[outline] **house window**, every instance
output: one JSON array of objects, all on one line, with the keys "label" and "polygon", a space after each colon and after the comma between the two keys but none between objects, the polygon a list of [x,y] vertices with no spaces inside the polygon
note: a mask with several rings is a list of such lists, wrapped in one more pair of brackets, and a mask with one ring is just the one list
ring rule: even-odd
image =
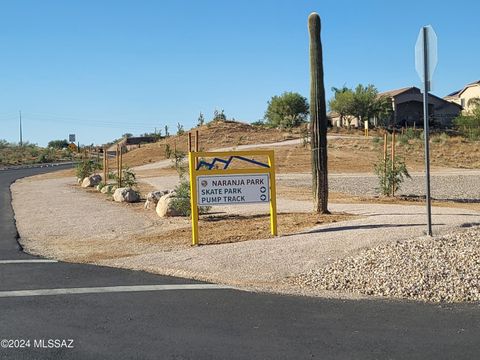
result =
[{"label": "house window", "polygon": [[463,97],[461,100],[461,104],[462,108],[465,108],[465,100]]}]

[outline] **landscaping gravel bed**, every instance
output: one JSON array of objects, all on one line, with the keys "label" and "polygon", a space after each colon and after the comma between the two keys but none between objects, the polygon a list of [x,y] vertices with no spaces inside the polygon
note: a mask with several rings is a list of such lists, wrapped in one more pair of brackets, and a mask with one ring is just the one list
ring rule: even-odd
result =
[{"label": "landscaping gravel bed", "polygon": [[436,302],[449,302],[480,301],[480,227],[475,227],[467,230],[462,230],[439,237],[432,238],[424,237],[383,245],[366,250],[355,256],[345,258],[334,262],[320,269],[314,269],[296,278],[294,283],[306,288],[313,288],[317,290],[329,290],[342,291],[372,295],[405,298]]},{"label": "landscaping gravel bed", "polygon": [[[453,200],[480,201],[480,174],[476,172],[467,172],[464,174],[432,174],[431,179],[431,193],[433,198],[445,200]],[[359,196],[371,196],[380,195],[378,188],[379,186],[377,177],[368,174],[358,175],[341,175],[331,174],[329,177],[329,191],[338,192]],[[411,179],[406,179],[397,193],[399,195],[425,196],[425,177],[420,175],[413,175]],[[311,186],[311,174],[281,174],[277,176],[279,183],[289,186]]]}]

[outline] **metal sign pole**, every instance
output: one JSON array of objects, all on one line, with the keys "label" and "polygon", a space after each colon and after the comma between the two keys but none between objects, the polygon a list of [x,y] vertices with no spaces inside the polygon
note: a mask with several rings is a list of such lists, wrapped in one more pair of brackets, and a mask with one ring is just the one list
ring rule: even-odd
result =
[{"label": "metal sign pole", "polygon": [[423,49],[424,63],[423,61],[424,69],[424,95],[423,99],[424,115],[424,130],[425,152],[425,160],[426,182],[426,195],[427,217],[427,234],[432,237],[431,210],[430,185],[430,167],[429,144],[429,120],[428,97],[430,84],[428,50],[428,28],[423,26]]}]

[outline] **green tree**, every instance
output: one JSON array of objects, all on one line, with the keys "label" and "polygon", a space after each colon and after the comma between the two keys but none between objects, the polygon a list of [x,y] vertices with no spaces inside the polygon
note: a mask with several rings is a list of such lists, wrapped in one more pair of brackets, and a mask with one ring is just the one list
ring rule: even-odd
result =
[{"label": "green tree", "polygon": [[466,137],[472,140],[476,140],[480,139],[480,102],[477,97],[476,99],[471,99],[468,104],[470,107],[469,111],[465,114],[463,114],[454,119],[453,123],[456,128]]},{"label": "green tree", "polygon": [[364,122],[372,118],[376,117],[382,125],[386,125],[390,118],[391,110],[391,101],[389,97],[385,96],[380,96],[375,86],[370,84],[366,86],[359,84],[354,91],[344,86],[343,88],[331,88],[334,92],[334,97],[330,100],[329,105],[331,110],[339,114],[342,124],[346,122],[349,127],[352,120],[356,117],[359,121],[359,125],[362,126]]},{"label": "green tree", "polygon": [[133,137],[133,134],[129,133],[126,133],[122,135],[122,138],[128,138]]},{"label": "green tree", "polygon": [[374,85],[369,85],[365,86],[359,83],[355,89],[353,96],[353,108],[352,115],[359,119],[361,125],[375,115],[376,109],[376,103],[378,95],[378,92]]},{"label": "green tree", "polygon": [[59,149],[67,148],[69,144],[67,140],[65,139],[63,140],[53,140],[48,143],[48,147],[50,148]]},{"label": "green tree", "polygon": [[290,128],[295,127],[306,121],[309,113],[309,105],[307,99],[298,93],[292,92],[285,92],[279,96],[273,96],[268,103],[268,107],[265,115],[266,125],[271,127]]},{"label": "green tree", "polygon": [[183,125],[182,125],[179,123],[177,123],[177,135],[181,135],[185,133]]},{"label": "green tree", "polygon": [[354,101],[354,95],[353,91],[345,86],[341,88],[337,88],[333,87],[332,90],[334,93],[334,97],[328,102],[330,110],[338,114],[340,118],[340,126],[346,124],[349,129],[353,118],[354,109],[353,111]]},{"label": "green tree", "polygon": [[220,113],[218,110],[215,110],[214,112],[214,116],[212,121],[225,121],[227,118],[225,114],[223,108]]},{"label": "green tree", "polygon": [[197,122],[197,126],[203,126],[205,121],[204,116],[202,112],[200,112]]}]

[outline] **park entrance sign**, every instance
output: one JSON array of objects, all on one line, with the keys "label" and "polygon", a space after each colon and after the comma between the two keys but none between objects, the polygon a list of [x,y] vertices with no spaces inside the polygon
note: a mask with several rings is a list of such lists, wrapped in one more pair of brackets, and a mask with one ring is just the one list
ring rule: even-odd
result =
[{"label": "park entrance sign", "polygon": [[230,205],[256,203],[268,203],[270,199],[269,191],[270,187],[269,174],[243,174],[239,175],[206,175],[197,177],[197,198],[199,206]]},{"label": "park entrance sign", "polygon": [[[261,203],[270,204],[271,235],[277,235],[276,202],[274,154],[272,149],[262,151],[241,151],[219,152],[189,152],[190,187],[192,224],[192,245],[198,245],[198,222],[199,206],[234,205]],[[239,164],[240,168],[230,168],[233,161]],[[258,157],[268,159],[266,163],[253,159]]]}]

